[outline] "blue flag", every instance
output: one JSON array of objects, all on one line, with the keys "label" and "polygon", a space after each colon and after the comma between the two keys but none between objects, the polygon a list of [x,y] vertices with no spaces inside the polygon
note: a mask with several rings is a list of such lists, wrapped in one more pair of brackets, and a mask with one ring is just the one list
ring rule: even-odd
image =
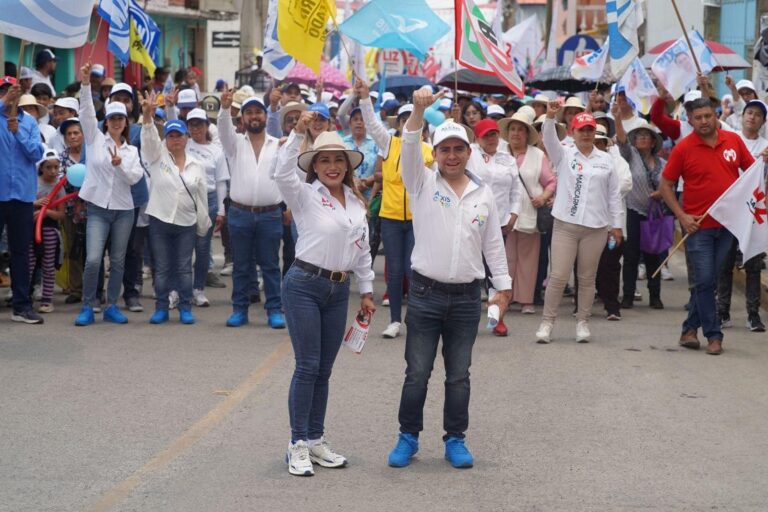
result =
[{"label": "blue flag", "polygon": [[637,33],[644,20],[641,10],[638,6],[636,0],[606,0],[606,17],[608,26],[610,66],[611,73],[617,77],[622,76],[634,58],[638,56],[639,46]]},{"label": "blue flag", "polygon": [[100,0],[97,12],[109,25],[108,49],[119,59],[123,66],[127,65],[130,55],[130,21],[129,10],[130,0]]},{"label": "blue flag", "polygon": [[420,60],[424,60],[431,46],[450,31],[449,25],[433,12],[424,0],[412,0],[408,3],[394,2],[386,2],[382,0],[371,0],[348,19],[339,27],[342,33],[361,44],[371,47],[408,50]]}]

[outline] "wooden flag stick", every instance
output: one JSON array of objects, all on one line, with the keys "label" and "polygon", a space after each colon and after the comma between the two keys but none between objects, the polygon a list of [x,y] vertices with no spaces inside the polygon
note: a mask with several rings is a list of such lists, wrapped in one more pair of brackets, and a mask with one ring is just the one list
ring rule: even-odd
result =
[{"label": "wooden flag stick", "polygon": [[[696,67],[698,74],[701,75],[702,71],[699,63],[690,40],[686,27],[677,5],[676,0],[672,0],[672,4],[674,9],[688,46],[694,63]],[[709,84],[701,91],[703,97],[709,97],[710,95]]]},{"label": "wooden flag stick", "polygon": [[17,73],[16,77],[19,81],[21,73],[21,69],[24,63],[23,61],[24,57],[25,48],[28,42],[22,39],[20,41],[20,45],[18,61]]},{"label": "wooden flag stick", "polygon": [[[671,258],[679,249],[685,241],[692,233],[686,233],[682,238],[669,253],[668,255],[661,263],[652,275],[651,277],[654,278],[660,273],[662,268]],[[708,210],[697,222],[699,225],[709,213]]]},{"label": "wooden flag stick", "polygon": [[101,17],[99,17],[99,21],[96,32],[94,38],[91,42],[91,49],[87,63],[92,62],[94,52],[97,45],[99,35],[104,19]]}]

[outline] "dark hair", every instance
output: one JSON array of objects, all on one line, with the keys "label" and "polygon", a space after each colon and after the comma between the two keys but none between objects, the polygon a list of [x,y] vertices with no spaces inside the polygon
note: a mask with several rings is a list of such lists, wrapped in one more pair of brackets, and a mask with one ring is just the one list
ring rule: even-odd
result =
[{"label": "dark hair", "polygon": [[715,107],[710,98],[705,98],[703,97],[690,102],[689,102],[687,106],[687,111],[692,112],[697,109],[708,108],[715,110]]},{"label": "dark hair", "polygon": [[[130,118],[126,116],[126,124],[122,133],[121,137],[125,142],[130,144]],[[102,131],[104,134],[108,134],[108,128],[107,124],[108,120],[105,118],[102,125]]]},{"label": "dark hair", "polygon": [[178,84],[183,83],[187,75],[187,69],[185,68],[180,68],[174,75],[174,83]]},{"label": "dark hair", "polygon": [[[347,165],[347,170],[343,179],[343,184],[348,186],[353,192],[356,197],[360,200],[363,205],[368,205],[365,199],[357,188],[354,182],[354,170],[351,165],[349,158],[346,152],[342,152]],[[315,163],[322,152],[318,152],[313,157],[310,165],[310,169],[307,173],[306,179],[306,183],[312,183],[319,179],[318,176],[314,170]]]},{"label": "dark hair", "polygon": [[169,72],[168,68],[164,67],[157,67],[154,74],[154,78],[158,78],[159,75],[164,74],[168,74]]},{"label": "dark hair", "polygon": [[486,115],[485,109],[478,103],[474,101],[469,101],[471,102],[466,103],[464,107],[462,108],[461,113],[461,122],[467,123],[465,118],[467,110],[471,107],[473,107],[480,113],[481,119],[485,119]]},{"label": "dark hair", "polygon": [[51,89],[47,84],[43,83],[37,83],[30,89],[30,94],[36,97],[42,96],[46,95],[52,98],[54,97],[53,91]]},{"label": "dark hair", "polygon": [[4,71],[4,75],[9,76],[16,76],[17,74],[17,67],[15,63],[9,61],[5,61]]},{"label": "dark hair", "polygon": [[73,82],[65,87],[63,92],[63,96],[68,97],[75,97],[78,92],[80,91],[81,87],[81,82]]}]

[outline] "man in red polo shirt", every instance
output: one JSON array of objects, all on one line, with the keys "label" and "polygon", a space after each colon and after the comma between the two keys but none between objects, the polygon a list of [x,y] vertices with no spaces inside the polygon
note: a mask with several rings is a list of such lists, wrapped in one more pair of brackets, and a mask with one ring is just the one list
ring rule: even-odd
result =
[{"label": "man in red polo shirt", "polygon": [[[696,332],[700,326],[708,341],[707,354],[717,355],[721,354],[723,336],[715,299],[717,278],[733,241],[733,235],[713,219],[705,214],[711,206],[730,186],[739,177],[739,170],[747,170],[755,160],[738,134],[719,129],[714,107],[709,99],[702,98],[691,102],[689,120],[695,131],[686,137],[673,149],[662,176],[660,191],[666,203],[678,219],[684,231],[690,234],[686,243],[693,274],[694,285],[691,292],[687,319],[683,322],[680,346],[697,350],[701,346]],[[675,196],[674,184],[680,177],[685,181],[681,207]]]}]

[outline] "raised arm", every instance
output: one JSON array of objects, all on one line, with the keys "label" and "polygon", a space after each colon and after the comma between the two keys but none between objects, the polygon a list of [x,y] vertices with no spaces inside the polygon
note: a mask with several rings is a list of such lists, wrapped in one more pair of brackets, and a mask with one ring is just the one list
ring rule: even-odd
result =
[{"label": "raised arm", "polygon": [[355,93],[360,99],[359,104],[367,132],[373,139],[381,151],[382,157],[386,159],[389,150],[391,137],[387,131],[376,116],[374,111],[372,102],[370,98],[368,85],[362,79],[358,79],[355,83]]},{"label": "raised arm", "polygon": [[401,150],[401,177],[407,191],[413,195],[418,194],[422,187],[426,175],[424,158],[421,146],[422,138],[423,117],[426,109],[444,95],[443,91],[434,96],[430,88],[417,89],[413,94],[413,101],[414,109],[407,121],[403,130]]},{"label": "raised arm", "polygon": [[680,138],[681,132],[681,122],[670,117],[666,111],[666,102],[664,98],[658,98],[653,104],[649,113],[651,122],[657,126],[661,132],[663,134],[675,141]]},{"label": "raised arm", "polygon": [[141,154],[144,160],[148,165],[152,165],[161,159],[162,155],[162,143],[156,126],[153,120],[153,114],[156,95],[153,93],[141,95],[141,105],[143,125],[141,132]]},{"label": "raised arm", "polygon": [[234,157],[237,147],[237,134],[232,119],[230,110],[233,99],[233,90],[223,91],[221,98],[221,105],[219,113],[217,126],[219,131],[219,137],[224,154],[228,157]]},{"label": "raised arm", "polygon": [[305,138],[308,127],[316,116],[315,112],[304,111],[294,129],[278,153],[277,161],[274,178],[288,208],[295,211],[300,211],[304,202],[302,197],[305,192],[305,188],[298,176],[297,169],[297,164],[301,146]]},{"label": "raised arm", "polygon": [[86,145],[91,145],[95,143],[98,136],[98,122],[96,116],[91,89],[90,81],[91,63],[89,62],[81,67],[81,88],[79,102],[79,114],[80,122]]},{"label": "raised arm", "polygon": [[557,135],[555,121],[555,117],[557,113],[562,107],[559,101],[550,101],[548,105],[545,122],[543,123],[542,132],[544,144],[547,155],[556,170],[564,154],[563,148]]}]

